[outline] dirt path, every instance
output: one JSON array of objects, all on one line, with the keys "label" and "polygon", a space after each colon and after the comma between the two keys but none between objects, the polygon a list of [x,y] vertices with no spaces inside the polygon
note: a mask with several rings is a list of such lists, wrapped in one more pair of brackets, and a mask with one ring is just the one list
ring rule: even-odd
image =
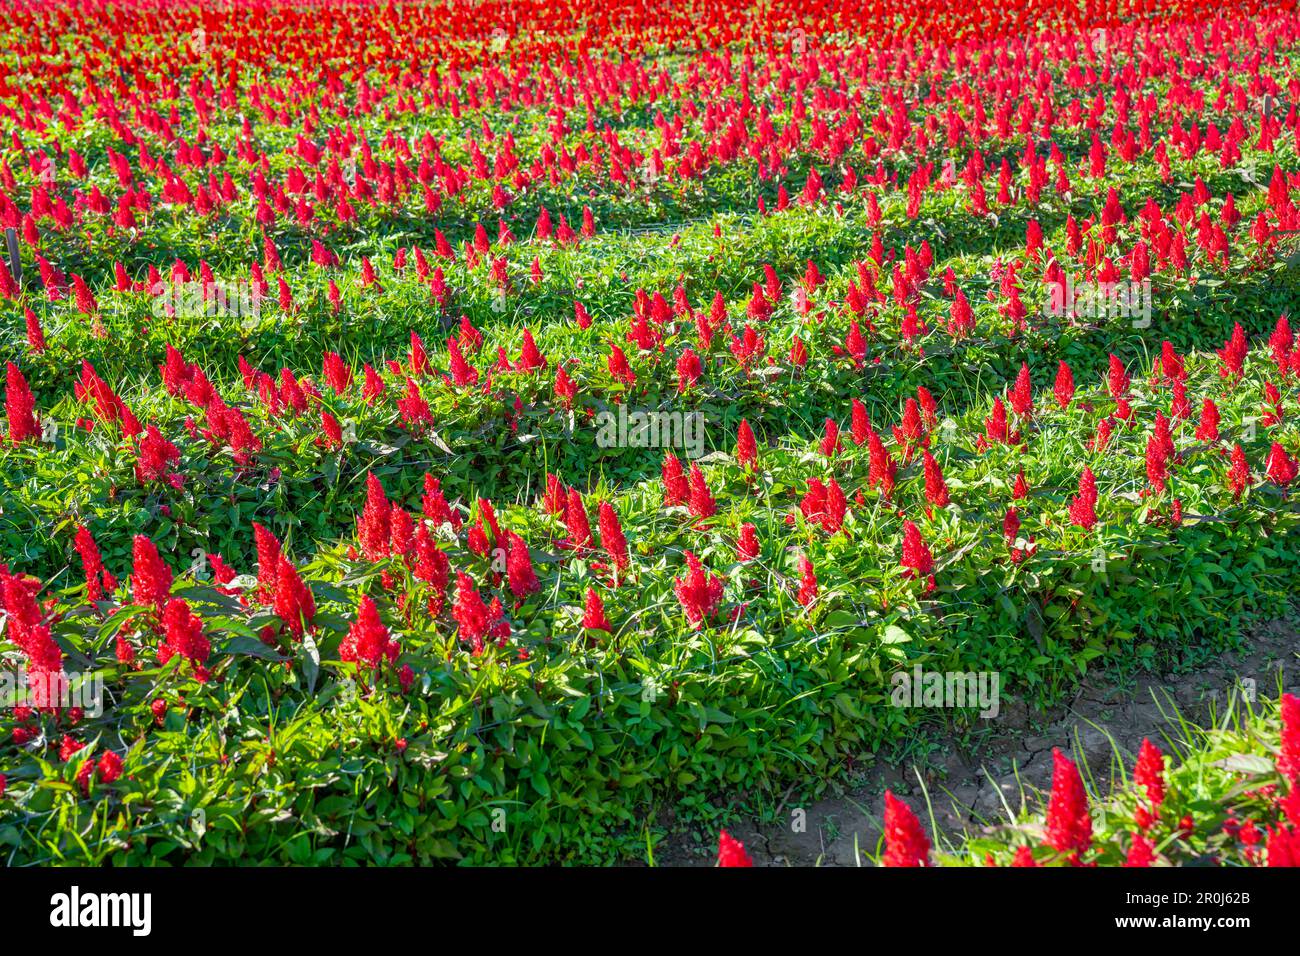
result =
[{"label": "dirt path", "polygon": [[[873,854],[881,833],[880,809],[886,787],[907,800],[930,829],[925,797],[917,777],[925,781],[940,838],[1005,817],[1003,802],[1018,811],[1023,789],[1050,787],[1053,746],[1071,753],[1103,794],[1108,790],[1117,748],[1130,769],[1144,735],[1168,751],[1164,739],[1178,739],[1178,726],[1169,724],[1175,707],[1189,722],[1203,721],[1226,705],[1229,694],[1253,680],[1258,697],[1273,698],[1280,688],[1300,692],[1300,619],[1294,617],[1253,627],[1242,651],[1223,655],[1213,664],[1182,673],[1141,677],[1124,684],[1086,682],[1071,703],[1046,714],[1030,714],[1022,702],[1003,698],[995,732],[975,749],[963,748],[955,741],[938,741],[925,757],[896,766],[878,765],[867,773],[865,782],[847,792],[800,807],[788,802],[777,815],[787,823],[758,828],[741,824],[730,829],[748,848],[756,865],[857,865],[856,849]],[[713,865],[717,836],[679,829],[655,849],[655,864],[669,866]],[[803,830],[794,824],[803,810]]]}]

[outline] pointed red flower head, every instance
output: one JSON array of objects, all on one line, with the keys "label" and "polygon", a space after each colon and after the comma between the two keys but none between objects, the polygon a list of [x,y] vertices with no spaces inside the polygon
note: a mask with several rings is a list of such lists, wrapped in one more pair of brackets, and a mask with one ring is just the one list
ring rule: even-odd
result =
[{"label": "pointed red flower head", "polygon": [[630,562],[627,543],[617,513],[609,502],[601,502],[599,507],[598,524],[602,546],[608,554],[616,569],[620,572],[626,570]]},{"label": "pointed red flower head", "polygon": [[751,523],[746,523],[741,526],[737,547],[737,557],[740,562],[746,563],[758,557],[761,551],[761,546],[756,534],[755,526]]},{"label": "pointed red flower head", "polygon": [[685,393],[694,387],[698,382],[702,373],[702,365],[699,355],[688,346],[677,361],[676,369],[678,381],[677,390],[679,394]]},{"label": "pointed red flower head", "polygon": [[312,624],[316,611],[313,593],[304,582],[295,566],[281,553],[278,557],[278,566],[275,579],[275,591],[272,603],[273,610],[294,638],[299,640],[303,635],[304,627]]},{"label": "pointed red flower head", "polygon": [[995,396],[991,413],[985,420],[985,432],[983,439],[988,445],[1008,443],[1009,433],[1006,408],[1000,396]]},{"label": "pointed red flower head", "polygon": [[1026,845],[1021,845],[1017,850],[1013,858],[1012,866],[1020,868],[1031,868],[1039,866],[1034,858],[1032,848]]},{"label": "pointed red flower head", "polygon": [[885,795],[884,836],[886,846],[881,865],[888,867],[924,867],[929,865],[930,842],[922,826],[910,807],[887,790]]},{"label": "pointed red flower head", "polygon": [[1223,366],[1219,371],[1221,376],[1233,381],[1239,379],[1243,370],[1248,348],[1244,330],[1239,323],[1234,323],[1234,328],[1229,338],[1217,353]]},{"label": "pointed red flower head", "polygon": [[391,537],[390,522],[390,505],[381,481],[370,471],[367,475],[367,500],[361,515],[357,518],[358,536],[363,552],[368,559],[376,562],[389,554]]},{"label": "pointed red flower head", "polygon": [[1054,768],[1051,793],[1048,804],[1045,821],[1047,845],[1060,852],[1069,853],[1076,863],[1079,855],[1090,848],[1092,840],[1092,826],[1087,797],[1077,766],[1057,748],[1053,748]]},{"label": "pointed red flower head", "polygon": [[819,591],[818,583],[812,562],[806,555],[800,555],[798,566],[800,576],[797,597],[798,602],[805,608],[809,607],[817,598]]},{"label": "pointed red flower head", "polygon": [[567,493],[565,515],[565,523],[569,534],[568,543],[575,551],[583,552],[592,545],[592,536],[587,513],[580,492],[575,488],[570,488]]},{"label": "pointed red flower head", "polygon": [[931,574],[934,566],[933,557],[916,524],[909,520],[905,520],[901,559],[900,563],[907,571],[904,576],[920,578]]},{"label": "pointed red flower head", "polygon": [[588,587],[586,592],[584,614],[581,625],[585,628],[613,632],[606,615],[603,602],[598,593],[593,588]]},{"label": "pointed red flower head", "polygon": [[1219,410],[1215,402],[1208,397],[1203,400],[1200,420],[1195,435],[1196,440],[1204,442],[1217,442],[1219,438],[1219,429],[1220,415]]},{"label": "pointed red flower head", "polygon": [[742,419],[737,431],[737,438],[736,457],[738,462],[742,467],[749,468],[755,467],[757,463],[757,457],[756,442],[752,429],[747,420]]},{"label": "pointed red flower head", "polygon": [[819,447],[820,453],[827,458],[833,458],[841,449],[838,424],[829,417],[825,419],[823,437]]},{"label": "pointed red flower head", "polygon": [[459,627],[460,639],[470,643],[472,652],[477,655],[483,651],[483,638],[487,635],[492,622],[489,610],[471,578],[463,572],[457,571],[457,582],[452,615]]},{"label": "pointed red flower head", "polygon": [[1079,494],[1072,500],[1069,510],[1071,523],[1088,531],[1094,527],[1097,521],[1095,508],[1098,500],[1098,496],[1095,478],[1090,468],[1085,466],[1081,475],[1079,483]]},{"label": "pointed red flower head", "polygon": [[1280,825],[1276,828],[1270,827],[1266,844],[1267,866],[1272,867],[1300,867],[1300,829]]},{"label": "pointed red flower head", "polygon": [[40,432],[33,412],[35,401],[22,372],[10,361],[6,370],[6,414],[9,422],[8,435],[10,442],[15,444],[37,438]]},{"label": "pointed red flower head", "polygon": [[897,463],[885,448],[877,433],[872,429],[868,434],[869,461],[868,482],[869,487],[878,487],[886,499],[891,498],[895,486],[897,467]]},{"label": "pointed red flower head", "polygon": [[860,399],[854,398],[852,402],[851,425],[851,433],[854,443],[859,446],[866,442],[871,431],[871,423],[865,405]]},{"label": "pointed red flower head", "polygon": [[1141,833],[1135,833],[1132,838],[1132,842],[1129,849],[1124,866],[1137,868],[1150,867],[1155,858],[1154,843]]},{"label": "pointed red flower head", "polygon": [[210,643],[202,631],[202,620],[192,612],[185,600],[171,599],[163,613],[163,626],[166,642],[158,649],[158,662],[165,665],[173,655],[179,655],[196,667],[201,667],[206,661],[210,653]]},{"label": "pointed red flower head", "polygon": [[663,503],[665,507],[669,507],[685,503],[689,493],[689,486],[680,462],[675,455],[670,452],[666,452],[661,471],[664,492]]},{"label": "pointed red flower head", "polygon": [[1152,490],[1158,494],[1163,493],[1166,487],[1166,481],[1169,475],[1167,459],[1167,447],[1160,434],[1154,432],[1148,439],[1146,451],[1146,472]]},{"label": "pointed red flower head", "polygon": [[445,553],[437,546],[428,530],[428,525],[422,521],[417,525],[415,539],[416,562],[413,573],[416,579],[428,583],[429,590],[428,610],[431,616],[438,616],[442,612],[445,601],[445,592],[449,581],[450,563]]},{"label": "pointed red flower head", "polygon": [[715,615],[724,591],[724,581],[720,576],[708,574],[694,553],[686,550],[687,571],[685,576],[674,578],[674,591],[692,628],[698,629]]},{"label": "pointed red flower head", "polygon": [[1300,699],[1289,693],[1283,694],[1280,702],[1281,732],[1281,744],[1277,760],[1277,771],[1290,782],[1293,788],[1300,788]]},{"label": "pointed red flower head", "polygon": [[1228,481],[1229,487],[1233,494],[1234,499],[1239,499],[1248,487],[1250,480],[1250,468],[1245,453],[1240,444],[1235,444],[1230,459],[1231,463],[1228,474]]},{"label": "pointed red flower head", "polygon": [[950,502],[949,492],[940,467],[937,461],[929,451],[925,450],[923,454],[923,463],[926,499],[933,507],[940,508],[946,507]]},{"label": "pointed red flower head", "polygon": [[79,524],[74,541],[74,545],[81,559],[87,583],[87,597],[90,602],[102,601],[106,593],[115,590],[117,582],[104,568],[99,550],[89,530]]},{"label": "pointed red flower head", "polygon": [[540,586],[536,576],[527,544],[521,536],[511,530],[507,535],[509,543],[509,551],[507,561],[507,574],[509,586],[515,597],[522,598],[539,590]]},{"label": "pointed red flower head", "polygon": [[1016,414],[1025,419],[1033,418],[1033,391],[1029,368],[1026,363],[1023,363],[1009,395],[1012,407]]},{"label": "pointed red flower head", "polygon": [[1022,468],[1018,472],[1015,480],[1013,484],[1012,495],[1012,500],[1024,500],[1028,498],[1029,488]]},{"label": "pointed red flower head", "polygon": [[1160,750],[1145,737],[1141,745],[1134,771],[1134,783],[1144,789],[1153,807],[1159,807],[1164,800],[1165,792],[1164,772],[1165,766],[1164,756]]},{"label": "pointed red flower head", "polygon": [[382,622],[377,607],[369,595],[363,595],[360,601],[357,616],[340,646],[340,657],[343,661],[356,664],[358,668],[371,669],[378,667],[384,660],[392,661],[397,658],[399,651],[398,645]]},{"label": "pointed red flower head", "polygon": [[690,514],[701,520],[711,517],[715,514],[717,509],[715,500],[698,465],[692,461],[688,482],[689,493],[688,508]]},{"label": "pointed red flower head", "polygon": [[1127,395],[1130,379],[1121,360],[1112,353],[1108,358],[1108,366],[1107,387],[1112,397],[1118,399]]},{"label": "pointed red flower head", "polygon": [[1290,457],[1282,446],[1278,442],[1273,442],[1266,463],[1266,473],[1269,480],[1284,488],[1292,482],[1300,471],[1300,465]]},{"label": "pointed red flower head", "polygon": [[729,835],[726,830],[722,829],[719,836],[717,867],[752,867],[753,863],[743,844]]},{"label": "pointed red flower head", "polygon": [[153,606],[161,612],[169,600],[172,583],[172,574],[170,569],[161,558],[154,543],[144,535],[135,535],[133,546],[132,598],[135,604],[145,606]]},{"label": "pointed red flower head", "polygon": [[1059,361],[1058,370],[1054,385],[1054,396],[1059,407],[1064,410],[1070,405],[1075,391],[1075,383],[1071,368],[1064,360]]}]

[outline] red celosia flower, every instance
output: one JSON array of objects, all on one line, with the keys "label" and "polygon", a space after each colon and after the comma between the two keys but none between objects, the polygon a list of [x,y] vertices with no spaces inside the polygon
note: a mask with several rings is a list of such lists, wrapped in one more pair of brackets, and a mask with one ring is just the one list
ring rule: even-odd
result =
[{"label": "red celosia flower", "polygon": [[923,454],[923,462],[926,500],[934,507],[941,508],[949,504],[949,492],[939,465],[937,461],[929,451],[925,450]]},{"label": "red celosia flower", "polygon": [[1296,478],[1300,468],[1279,443],[1273,441],[1266,463],[1266,473],[1269,480],[1280,486],[1285,487]]},{"label": "red celosia flower", "polygon": [[1030,373],[1027,364],[1023,363],[1009,395],[1012,407],[1016,414],[1025,419],[1033,418],[1033,393]]},{"label": "red celosia flower", "polygon": [[1017,539],[1019,532],[1021,522],[1017,511],[1015,507],[1009,507],[1006,512],[1003,521],[1003,535],[1009,547],[1013,546]]},{"label": "red celosia flower", "polygon": [[911,520],[905,520],[903,529],[904,533],[900,563],[907,570],[903,576],[910,578],[920,578],[930,575],[930,588],[934,585],[932,573],[934,565],[932,554],[922,537],[919,529]]},{"label": "red celosia flower", "polygon": [[381,482],[373,473],[367,473],[367,500],[361,515],[357,519],[358,535],[362,550],[366,557],[373,561],[382,559],[389,554],[391,537],[390,524],[390,505]]},{"label": "red celosia flower", "polygon": [[664,494],[663,502],[665,507],[669,507],[685,503],[689,492],[689,486],[680,462],[671,452],[666,452],[661,471]]},{"label": "red celosia flower", "polygon": [[1051,793],[1048,804],[1045,822],[1047,845],[1062,853],[1070,853],[1072,861],[1077,863],[1079,855],[1090,848],[1092,840],[1092,825],[1086,793],[1077,768],[1058,748],[1053,748],[1054,767]]},{"label": "red celosia flower", "polygon": [[460,639],[469,642],[474,654],[482,653],[483,639],[487,634],[491,623],[488,608],[470,576],[457,570],[457,583],[453,604],[452,615],[460,630]]},{"label": "red celosia flower", "polygon": [[566,527],[569,533],[568,542],[571,547],[580,552],[591,546],[592,538],[588,516],[580,494],[576,488],[571,488],[568,492],[566,501],[565,518]]},{"label": "red celosia flower", "polygon": [[700,561],[693,552],[686,550],[687,572],[683,577],[674,578],[674,591],[692,628],[699,629],[702,624],[714,616],[723,595],[724,581],[720,576],[707,574]]},{"label": "red celosia flower", "polygon": [[984,440],[988,445],[1008,443],[1009,433],[1006,409],[1000,396],[994,398],[991,414],[984,420],[985,428]]},{"label": "red celosia flower", "polygon": [[885,448],[876,432],[872,429],[868,435],[869,459],[868,484],[871,487],[878,487],[886,499],[891,497],[895,485],[897,464]]},{"label": "red celosia flower", "polygon": [[603,602],[597,592],[589,586],[586,592],[584,614],[582,621],[582,626],[589,629],[600,630],[611,632],[612,630],[605,613]]},{"label": "red celosia flower", "polygon": [[601,502],[599,506],[598,523],[602,546],[608,554],[616,569],[621,572],[629,566],[629,555],[627,543],[617,513],[609,502]]},{"label": "red celosia flower", "polygon": [[104,568],[99,550],[89,530],[79,524],[74,540],[74,545],[81,559],[87,584],[87,599],[92,602],[102,601],[107,593],[116,589],[117,582]]},{"label": "red celosia flower", "polygon": [[149,538],[143,535],[135,535],[133,546],[132,596],[135,604],[145,606],[153,606],[161,612],[169,601],[172,582],[172,572],[159,555],[157,548]]},{"label": "red celosia flower", "polygon": [[1079,494],[1072,500],[1069,511],[1071,523],[1087,531],[1092,529],[1095,525],[1097,520],[1095,509],[1098,498],[1095,478],[1090,468],[1085,466],[1081,475],[1079,483]]},{"label": "red celosia flower", "polygon": [[1071,368],[1063,359],[1058,365],[1058,371],[1054,385],[1054,396],[1060,409],[1066,409],[1070,405],[1075,391],[1075,384]]},{"label": "red celosia flower", "polygon": [[837,424],[832,418],[825,418],[823,437],[819,447],[820,453],[827,458],[833,458],[841,449],[841,443],[839,437],[839,429]]},{"label": "red celosia flower", "polygon": [[158,662],[165,665],[173,656],[178,655],[200,668],[206,661],[210,653],[210,643],[202,631],[202,620],[193,613],[185,601],[178,598],[169,601],[163,613],[162,623],[166,641],[158,648]]},{"label": "red celosia flower", "polygon": [[40,433],[33,411],[34,407],[34,397],[22,373],[13,363],[8,362],[6,372],[6,413],[8,420],[8,436],[11,443],[17,443],[37,438]]},{"label": "red celosia flower", "polygon": [[759,556],[761,550],[755,527],[752,523],[746,523],[741,526],[737,547],[737,556],[739,561],[744,562],[752,561]]},{"label": "red celosia flower", "polygon": [[859,446],[868,440],[868,436],[871,431],[871,425],[865,404],[855,397],[852,401],[851,428],[851,433],[854,443]]},{"label": "red celosia flower", "polygon": [[1195,436],[1198,441],[1209,442],[1216,442],[1219,438],[1219,428],[1220,414],[1217,406],[1213,400],[1205,397],[1202,407],[1200,421]]},{"label": "red celosia flower", "polygon": [[1281,744],[1277,759],[1277,771],[1290,782],[1293,787],[1300,787],[1300,699],[1289,693],[1283,694],[1280,702],[1281,730]]},{"label": "red celosia flower", "polygon": [[527,544],[521,536],[512,531],[507,533],[509,544],[509,551],[507,561],[507,576],[511,592],[518,598],[522,598],[537,591],[540,586],[535,573]]},{"label": "red celosia flower", "polygon": [[1289,357],[1294,340],[1287,315],[1281,314],[1278,319],[1274,330],[1269,339],[1269,344],[1273,359],[1284,374],[1289,364]]},{"label": "red celosia flower", "polygon": [[1158,433],[1153,433],[1148,440],[1146,451],[1146,473],[1152,489],[1158,494],[1164,491],[1169,473],[1167,463],[1167,446]]},{"label": "red celosia flower", "polygon": [[40,354],[46,351],[47,345],[38,316],[29,308],[25,307],[24,311],[26,332],[28,348],[34,354]]},{"label": "red celosia flower", "polygon": [[846,498],[840,486],[832,477],[826,487],[825,501],[821,521],[823,529],[830,534],[834,534],[842,528],[846,516],[847,508]]},{"label": "red celosia flower", "polygon": [[699,355],[688,346],[677,361],[676,369],[678,381],[677,390],[679,394],[686,392],[696,385],[702,373],[702,365]]},{"label": "red celosia flower", "polygon": [[930,843],[919,821],[908,805],[894,796],[888,789],[885,795],[884,829],[885,849],[881,865],[888,867],[923,867],[929,864]]},{"label": "red celosia flower", "polygon": [[400,652],[397,641],[391,638],[388,630],[382,623],[375,602],[367,595],[363,595],[359,604],[357,616],[340,646],[339,652],[341,660],[356,664],[358,668],[374,669],[385,660],[394,661]]},{"label": "red celosia flower", "polygon": [[1017,850],[1013,858],[1012,867],[1027,868],[1037,867],[1038,865],[1034,858],[1032,848],[1026,845],[1021,845]]},{"label": "red celosia flower", "polygon": [[812,562],[806,555],[801,555],[798,564],[800,576],[797,600],[805,608],[809,607],[815,600],[819,592],[818,583]]},{"label": "red celosia flower", "polygon": [[273,534],[257,522],[252,522],[258,567],[258,591],[262,600],[269,601],[275,592],[281,554],[280,544]]},{"label": "red celosia flower", "polygon": [[310,627],[316,611],[313,594],[303,581],[294,565],[281,553],[278,558],[274,596],[272,602],[273,610],[285,625],[294,638],[302,638],[305,623]]},{"label": "red celosia flower", "polygon": [[[435,529],[445,523],[450,524],[455,531],[459,531],[462,523],[459,515],[451,509],[441,489],[439,480],[426,472],[423,479],[422,510],[426,519],[432,523]],[[555,477],[548,475],[548,482]]]},{"label": "red celosia flower", "polygon": [[752,430],[747,420],[742,419],[737,431],[737,438],[736,457],[738,462],[742,467],[751,468],[755,467],[757,462],[756,441]]},{"label": "red celosia flower", "polygon": [[179,449],[171,442],[164,438],[156,426],[150,423],[146,429],[144,437],[140,440],[137,463],[135,469],[136,477],[142,484],[161,480],[167,476],[170,466],[179,461],[181,456]]},{"label": "red celosia flower", "polygon": [[1235,499],[1239,499],[1246,489],[1250,480],[1250,469],[1245,453],[1240,444],[1235,444],[1230,459],[1231,463],[1228,474],[1228,483]]},{"label": "red celosia flower", "polygon": [[442,612],[450,573],[450,563],[444,552],[437,546],[429,532],[427,524],[423,521],[418,523],[415,536],[416,563],[413,573],[416,579],[430,584],[430,595],[428,603],[428,610],[431,615],[436,616]]},{"label": "red celosia flower", "polygon": [[1132,838],[1132,842],[1126,858],[1125,867],[1149,867],[1155,859],[1154,843],[1141,833],[1135,833]]},{"label": "red celosia flower", "polygon": [[327,352],[323,359],[323,377],[327,385],[337,394],[342,394],[350,386],[352,379],[352,371],[337,352]]},{"label": "red celosia flower", "polygon": [[1012,500],[1024,500],[1028,498],[1029,491],[1029,487],[1026,480],[1023,469],[1020,469],[1013,484],[1012,495]]},{"label": "red celosia flower", "polygon": [[1152,806],[1159,807],[1164,799],[1165,793],[1164,772],[1165,766],[1163,753],[1145,737],[1141,745],[1134,771],[1134,784],[1143,787]]},{"label": "red celosia flower", "polygon": [[322,407],[320,411],[322,430],[324,434],[323,444],[326,450],[335,450],[343,445],[343,436],[340,423],[328,410]]},{"label": "red celosia flower", "polygon": [[1122,361],[1112,353],[1108,356],[1109,367],[1108,365],[1107,387],[1112,397],[1116,399],[1122,398],[1127,394],[1130,383],[1130,378],[1127,374]]},{"label": "red celosia flower", "polygon": [[722,867],[752,867],[753,863],[743,844],[729,835],[726,830],[720,830],[718,851],[717,866]]},{"label": "red celosia flower", "polygon": [[1240,323],[1234,323],[1234,328],[1229,338],[1217,353],[1224,366],[1220,370],[1220,376],[1236,381],[1241,376],[1248,348],[1244,331]]},{"label": "red celosia flower", "polygon": [[688,511],[698,519],[706,519],[714,515],[717,509],[715,499],[710,491],[703,475],[697,464],[692,462],[688,480],[689,495],[688,502]]}]

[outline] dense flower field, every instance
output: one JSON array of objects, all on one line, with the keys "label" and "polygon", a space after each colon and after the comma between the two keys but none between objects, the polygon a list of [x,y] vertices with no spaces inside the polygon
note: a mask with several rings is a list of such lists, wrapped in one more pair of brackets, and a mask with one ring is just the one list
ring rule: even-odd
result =
[{"label": "dense flower field", "polygon": [[10,701],[0,716],[0,849],[8,862],[607,862],[643,854],[661,806],[712,822],[718,797],[825,787],[908,735],[980,719],[973,711],[891,707],[891,677],[900,671],[998,672],[1004,692],[1048,706],[1096,667],[1160,665],[1189,646],[1223,647],[1251,617],[1280,612],[1299,579],[1300,345],[1286,310],[1300,299],[1300,19],[1292,4],[1030,2],[956,13],[900,3],[678,3],[232,3],[216,4],[24,2],[0,13],[0,216],[14,259],[0,275],[0,348],[6,361],[4,442],[0,449],[0,648]]}]

